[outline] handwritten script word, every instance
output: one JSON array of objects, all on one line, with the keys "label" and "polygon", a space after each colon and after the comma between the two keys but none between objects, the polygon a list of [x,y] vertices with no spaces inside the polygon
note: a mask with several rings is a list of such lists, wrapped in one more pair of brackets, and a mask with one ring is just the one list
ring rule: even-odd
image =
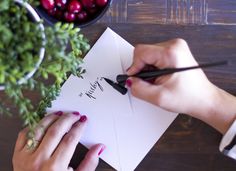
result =
[{"label": "handwritten script word", "polygon": [[102,86],[99,82],[100,81],[104,80],[102,79],[104,78],[97,78],[97,80],[95,82],[91,83],[90,84],[89,90],[88,90],[83,93],[81,92],[79,95],[81,98],[84,94],[88,97],[93,99],[97,99],[96,98],[94,95],[95,91],[98,89],[103,92],[104,90]]}]

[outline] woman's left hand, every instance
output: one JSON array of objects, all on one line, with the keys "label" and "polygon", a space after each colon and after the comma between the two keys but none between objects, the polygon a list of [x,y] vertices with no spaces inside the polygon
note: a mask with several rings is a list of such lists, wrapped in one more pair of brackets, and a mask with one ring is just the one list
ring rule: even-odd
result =
[{"label": "woman's left hand", "polygon": [[[42,119],[38,125],[35,130],[34,142],[39,142],[36,146],[32,148],[28,148],[32,145],[33,141],[27,139],[28,128],[23,129],[19,134],[16,144],[14,153],[13,158],[13,163],[14,171],[73,171],[69,164],[77,145],[80,139],[87,122],[87,116],[81,116],[79,112],[75,112],[67,114],[63,114],[62,112],[56,112],[56,113],[47,115],[46,117]],[[75,171],[94,171],[98,165],[99,157],[105,146],[102,144],[98,144],[93,146],[86,155],[84,159]]]}]

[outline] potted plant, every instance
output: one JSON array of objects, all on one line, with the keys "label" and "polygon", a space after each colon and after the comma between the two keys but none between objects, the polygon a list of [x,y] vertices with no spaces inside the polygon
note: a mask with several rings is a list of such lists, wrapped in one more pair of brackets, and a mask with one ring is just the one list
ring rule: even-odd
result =
[{"label": "potted plant", "polygon": [[[67,78],[67,73],[70,72],[75,75],[80,76],[84,71],[80,66],[84,54],[89,48],[88,42],[80,32],[79,28],[74,28],[73,24],[64,24],[58,23],[51,27],[45,27],[44,29],[43,23],[33,8],[29,4],[38,5],[32,0],[5,0],[0,2],[0,35],[1,39],[0,46],[0,88],[15,106],[19,109],[19,113],[25,124],[32,128],[33,128],[42,116],[46,108],[50,106],[52,101],[59,95],[61,85]],[[40,103],[35,106],[32,103],[30,97],[25,96],[27,91],[35,91],[39,92],[41,99]],[[5,114],[11,114],[11,109],[9,109],[5,103],[6,99],[0,99],[0,113]],[[51,82],[46,84],[49,77],[53,78]]]}]

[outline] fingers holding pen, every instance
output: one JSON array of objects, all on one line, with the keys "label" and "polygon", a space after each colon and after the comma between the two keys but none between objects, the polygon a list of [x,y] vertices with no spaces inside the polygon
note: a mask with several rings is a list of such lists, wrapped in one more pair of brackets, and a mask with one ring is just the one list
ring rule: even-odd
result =
[{"label": "fingers holding pen", "polygon": [[127,71],[127,75],[132,76],[126,81],[126,85],[130,88],[131,93],[136,97],[145,100],[161,107],[164,98],[165,100],[167,96],[163,93],[166,89],[170,88],[175,81],[178,75],[174,74],[155,78],[153,80],[145,81],[141,79],[132,77],[135,73],[136,74],[141,71],[148,70],[147,66],[152,66],[159,69],[168,68],[175,68],[183,66],[189,66],[188,62],[189,63],[195,63],[190,59],[186,59],[185,62],[180,63],[179,57],[184,58],[184,53],[189,53],[189,49],[187,44],[185,40],[179,39],[176,39],[165,42],[152,45],[138,45],[135,47],[134,54],[133,62],[131,66]]},{"label": "fingers holding pen", "polygon": [[148,82],[136,77],[130,77],[126,82],[126,86],[130,88],[131,94],[136,97],[144,100],[156,105],[161,105],[161,103],[163,96],[163,87],[161,86],[156,85],[149,82]]},{"label": "fingers holding pen", "polygon": [[[145,66],[150,65],[154,66],[161,69],[163,68],[172,67],[172,68],[179,67],[183,67],[193,63],[197,64],[195,60],[192,58],[186,58],[186,56],[192,56],[190,50],[186,41],[180,38],[178,38],[169,41],[151,45],[140,44],[135,47],[133,56],[133,62],[132,64],[127,71],[128,76],[129,75],[133,75],[139,72],[144,69]],[[179,58],[181,57],[181,63],[179,59]]]},{"label": "fingers holding pen", "polygon": [[153,45],[137,45],[134,50],[134,56],[132,65],[131,65],[127,71],[128,76],[129,75],[133,75],[141,71],[144,67],[148,65],[152,65],[157,67],[161,66],[162,59],[161,61],[160,58],[162,55],[162,47],[160,47]]}]

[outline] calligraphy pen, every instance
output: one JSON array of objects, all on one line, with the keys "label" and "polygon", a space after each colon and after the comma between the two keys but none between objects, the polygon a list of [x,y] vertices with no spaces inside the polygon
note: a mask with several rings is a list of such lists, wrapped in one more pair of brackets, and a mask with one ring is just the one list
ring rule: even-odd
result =
[{"label": "calligraphy pen", "polygon": [[207,68],[221,65],[225,65],[228,64],[228,61],[217,61],[219,62],[215,62],[202,64],[195,66],[179,68],[171,68],[157,69],[159,68],[152,70],[142,71],[136,74],[132,75],[120,74],[122,75],[117,75],[116,80],[118,82],[115,82],[107,78],[105,78],[103,77],[105,81],[109,84],[115,89],[123,95],[127,93],[127,88],[126,88],[123,86],[126,81],[129,77],[136,77],[140,78],[144,80],[148,80],[162,76],[184,71],[196,69],[201,68]]}]

